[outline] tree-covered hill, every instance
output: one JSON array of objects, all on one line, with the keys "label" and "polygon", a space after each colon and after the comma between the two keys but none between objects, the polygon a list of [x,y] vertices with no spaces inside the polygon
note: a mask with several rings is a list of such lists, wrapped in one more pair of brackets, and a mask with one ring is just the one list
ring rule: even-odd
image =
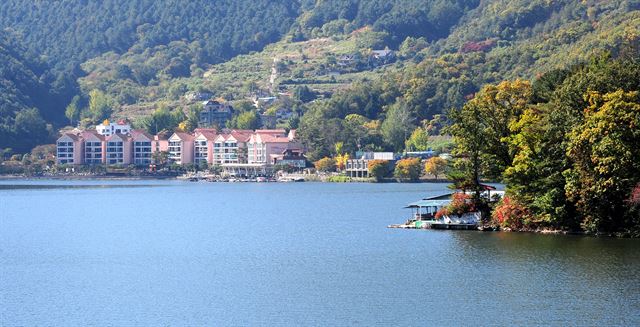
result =
[{"label": "tree-covered hill", "polygon": [[[459,107],[485,84],[519,77],[532,81],[541,73],[577,64],[603,52],[614,55],[638,42],[640,33],[640,0],[599,1],[543,0],[257,0],[194,0],[106,0],[102,1],[84,0],[37,1],[6,0],[0,3],[0,28],[8,28],[24,45],[18,52],[25,58],[39,58],[28,62],[39,82],[23,90],[47,89],[49,93],[60,94],[65,104],[33,98],[29,106],[39,109],[44,119],[59,128],[65,120],[64,108],[77,93],[71,122],[91,115],[96,120],[107,114],[145,116],[162,106],[186,110],[183,98],[185,92],[207,90],[218,96],[240,101],[248,95],[304,91],[324,96],[323,100],[311,102],[316,95],[293,100],[303,127],[314,127],[299,134],[310,142],[312,156],[327,155],[335,142],[343,141],[348,150],[368,144],[356,144],[347,117],[356,114],[367,120],[370,127],[379,127],[369,147],[400,150],[404,142],[391,139],[405,133],[390,133],[383,138],[380,129],[392,127],[389,117],[409,118],[409,127],[417,126],[452,107]],[[103,104],[113,108],[104,112],[86,113],[89,94],[99,95]],[[393,49],[398,56],[390,62],[371,63],[372,50]],[[18,88],[6,88],[5,99],[23,99]],[[328,129],[336,130],[331,139],[315,144],[319,134]]]},{"label": "tree-covered hill", "polygon": [[61,93],[65,88],[59,80],[54,80],[45,63],[29,55],[20,42],[10,34],[0,31],[0,148],[11,148],[15,151],[22,152],[28,151],[34,146],[48,141],[52,126],[47,126],[46,121],[57,121],[62,113],[57,110],[64,107],[65,99]]},{"label": "tree-covered hill", "polygon": [[68,65],[76,65],[108,51],[125,52],[132,48],[143,51],[147,48],[167,44],[173,41],[183,40],[197,49],[198,54],[191,59],[197,64],[222,61],[237,54],[259,49],[266,44],[277,40],[288,31],[299,13],[300,6],[297,1],[239,0],[201,0],[191,1],[169,0],[160,1],[150,0],[112,0],[90,1],[81,0],[39,1],[6,0],[0,3],[0,27],[11,28],[22,35],[30,51],[44,56],[57,67],[69,70]]}]

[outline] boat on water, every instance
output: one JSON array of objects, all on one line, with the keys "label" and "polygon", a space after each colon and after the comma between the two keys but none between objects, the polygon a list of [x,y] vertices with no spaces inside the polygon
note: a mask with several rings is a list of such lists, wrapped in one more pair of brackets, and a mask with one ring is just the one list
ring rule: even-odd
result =
[{"label": "boat on water", "polygon": [[[459,214],[453,214],[447,213],[445,209],[452,203],[454,194],[461,194],[460,193],[449,193],[430,197],[414,202],[410,203],[404,208],[412,209],[412,216],[403,224],[396,224],[387,226],[391,228],[426,229],[476,230],[481,226],[482,216],[480,211],[472,211]],[[491,201],[496,201],[504,195],[504,191],[496,191],[495,187],[484,185],[485,191],[480,195]],[[465,193],[462,193],[462,199],[458,198],[458,201],[468,201],[464,199]],[[472,193],[466,193],[467,196]]]}]

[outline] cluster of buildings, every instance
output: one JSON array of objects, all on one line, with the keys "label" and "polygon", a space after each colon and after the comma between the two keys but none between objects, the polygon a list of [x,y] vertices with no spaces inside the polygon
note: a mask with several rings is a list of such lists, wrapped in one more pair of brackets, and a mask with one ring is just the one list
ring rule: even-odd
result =
[{"label": "cluster of buildings", "polygon": [[302,168],[306,167],[307,163],[301,144],[297,142],[295,130],[287,132],[283,129],[245,130],[223,130],[219,133],[216,129],[206,128],[196,129],[193,133],[177,132],[170,135],[163,134],[153,135],[141,130],[133,130],[124,120],[113,123],[106,121],[94,130],[76,130],[64,133],[57,141],[57,163],[73,165],[126,165],[149,166],[155,163],[154,154],[163,153],[168,162],[177,164],[218,165],[237,174],[263,173],[272,166],[282,164]]}]

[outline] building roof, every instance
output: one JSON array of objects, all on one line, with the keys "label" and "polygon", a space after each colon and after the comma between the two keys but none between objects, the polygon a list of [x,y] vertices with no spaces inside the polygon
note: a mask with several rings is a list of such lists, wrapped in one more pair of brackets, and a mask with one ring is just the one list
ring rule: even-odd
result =
[{"label": "building roof", "polygon": [[288,143],[291,141],[288,137],[272,135],[268,134],[257,134],[257,138],[263,143]]},{"label": "building roof", "polygon": [[131,137],[135,139],[136,138],[140,136],[143,136],[150,140],[154,140],[154,136],[153,136],[145,131],[143,130],[132,130],[131,133]]},{"label": "building roof", "polygon": [[123,134],[119,133],[115,133],[105,138],[106,141],[109,141],[117,137],[123,141],[129,140],[131,137],[128,135]]},{"label": "building roof", "polygon": [[422,199],[425,200],[449,200],[454,193],[446,193],[438,195],[434,196],[432,196]]},{"label": "building roof", "polygon": [[411,208],[430,207],[442,207],[447,205],[452,201],[450,200],[418,200],[420,201],[413,202],[407,205],[405,208]]},{"label": "building roof", "polygon": [[92,137],[98,138],[99,140],[104,141],[105,139],[105,137],[97,132],[98,131],[90,130],[86,130],[82,132],[80,134],[83,139],[88,139]]},{"label": "building roof", "polygon": [[216,133],[217,135],[218,131],[216,128],[196,128],[194,131],[194,133],[205,132],[209,132]]},{"label": "building roof", "polygon": [[373,50],[372,53],[380,57],[384,57],[389,55],[393,53],[393,51],[389,49],[385,49],[383,50]]},{"label": "building roof", "polygon": [[241,142],[246,142],[250,139],[252,132],[247,130],[232,130],[230,134],[231,135],[238,141]]},{"label": "building roof", "polygon": [[286,135],[286,130],[282,129],[260,129],[255,131],[256,134],[277,134]]},{"label": "building roof", "polygon": [[209,141],[214,141],[217,137],[218,134],[216,132],[208,131],[198,131],[200,132],[196,132],[195,137],[196,138],[203,136]]},{"label": "building roof", "polygon": [[191,134],[183,132],[174,132],[174,133],[170,138],[174,136],[174,135],[178,137],[183,141],[192,141],[194,140],[194,136],[191,135]]},{"label": "building roof", "polygon": [[70,133],[63,133],[58,140],[64,137],[68,137],[75,141],[77,141],[81,138],[78,135]]}]

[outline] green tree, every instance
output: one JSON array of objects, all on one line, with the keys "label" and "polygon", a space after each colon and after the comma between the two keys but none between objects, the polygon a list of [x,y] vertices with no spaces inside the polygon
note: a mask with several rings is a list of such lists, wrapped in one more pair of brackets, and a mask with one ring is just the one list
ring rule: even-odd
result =
[{"label": "green tree", "polygon": [[612,93],[602,94],[594,92],[588,95],[589,106],[585,112],[585,121],[570,133],[567,153],[574,161],[574,168],[566,173],[567,179],[566,191],[569,197],[577,203],[577,208],[584,218],[583,227],[590,232],[631,232],[640,236],[640,219],[628,215],[629,210],[627,201],[633,189],[640,181],[640,100],[639,93],[620,90]]},{"label": "green tree", "polygon": [[81,112],[80,103],[80,97],[76,95],[72,99],[68,106],[66,107],[65,111],[65,115],[69,121],[69,122],[72,126],[75,122],[79,121]]},{"label": "green tree", "polygon": [[98,89],[93,89],[89,94],[89,105],[88,114],[94,123],[97,123],[109,118],[113,110],[114,101],[107,95]]},{"label": "green tree", "polygon": [[413,132],[409,138],[405,143],[405,149],[408,151],[425,151],[429,149],[429,136],[426,131],[422,128],[418,126]]},{"label": "green tree", "polygon": [[237,116],[235,125],[234,127],[239,129],[254,130],[260,128],[260,117],[256,111],[252,110],[248,111],[242,113]]},{"label": "green tree", "polygon": [[395,151],[401,151],[409,134],[408,134],[414,127],[414,120],[408,108],[402,100],[395,103],[387,110],[388,114],[381,126],[382,134],[386,143],[390,145]]},{"label": "green tree", "polygon": [[480,180],[482,176],[494,179],[500,179],[506,168],[512,165],[515,152],[509,147],[508,140],[512,133],[510,127],[513,123],[517,122],[524,111],[530,104],[532,92],[530,83],[525,81],[517,80],[513,82],[506,81],[496,85],[487,85],[471,100],[463,106],[462,110],[450,110],[449,117],[453,123],[446,131],[453,135],[456,146],[453,153],[461,157],[456,164],[458,171],[465,173],[466,181],[460,186],[476,191],[475,200],[479,202],[480,192]]}]

